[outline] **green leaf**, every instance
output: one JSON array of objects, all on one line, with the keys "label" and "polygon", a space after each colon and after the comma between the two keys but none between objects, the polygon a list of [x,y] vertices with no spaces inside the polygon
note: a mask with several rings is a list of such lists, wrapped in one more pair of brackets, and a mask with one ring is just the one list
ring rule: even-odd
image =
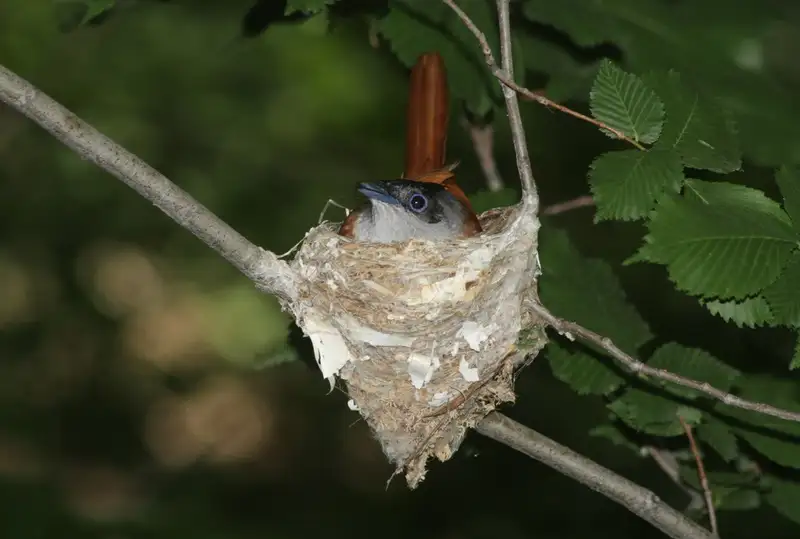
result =
[{"label": "green leaf", "polygon": [[[722,362],[704,350],[685,347],[676,343],[671,342],[663,345],[657,349],[647,364],[654,368],[666,370],[672,373],[701,382],[706,382],[717,389],[728,392],[740,374],[737,370]],[[703,396],[702,394],[692,389],[666,382],[659,382],[671,393],[685,398],[692,399]]]},{"label": "green leaf", "polygon": [[[465,100],[470,110],[480,117],[486,114],[495,103],[500,103],[502,97],[499,84],[487,68],[484,57],[475,38],[451,9],[440,2],[421,2],[413,0],[391,0],[389,13],[377,23],[377,28],[388,41],[392,50],[404,65],[411,68],[421,54],[434,51],[441,55],[447,71],[448,84],[452,97]],[[476,0],[459,4],[485,35],[495,54],[499,55],[499,43],[493,9],[486,0]]]},{"label": "green leaf", "polygon": [[[575,248],[564,231],[546,227],[540,233],[540,255],[543,271],[540,281],[540,295],[543,302],[557,315],[576,322],[611,339],[623,350],[635,355],[639,347],[653,337],[648,326],[633,306],[628,303],[620,282],[608,264],[600,260],[584,258]],[[550,344],[548,348],[548,357],[554,373],[563,381],[582,393],[603,394],[616,388],[619,382],[618,375],[609,367],[611,359],[597,359],[582,350],[577,345],[563,346]],[[601,357],[606,358],[605,352],[594,347]]]},{"label": "green leaf", "polygon": [[673,148],[680,154],[684,164],[689,167],[725,173],[741,169],[741,153],[736,135],[731,122],[723,108],[712,100],[700,95],[684,83],[678,73],[670,71],[665,73],[654,73],[644,77],[644,81],[663,101],[666,111],[666,122],[659,141],[659,146]]},{"label": "green leaf", "polygon": [[[731,429],[757,451],[779,465],[796,468],[800,468],[800,423],[789,421],[752,411],[748,411],[718,403],[715,408],[721,415],[738,420],[729,424]],[[739,379],[740,397],[751,401],[768,404],[779,408],[800,413],[800,384],[796,381],[767,376],[749,375]]]},{"label": "green leaf", "polygon": [[319,12],[337,2],[339,0],[288,0],[286,4],[285,15],[290,15],[296,12],[313,13]]},{"label": "green leaf", "polygon": [[800,170],[796,167],[788,167],[784,166],[776,172],[776,180],[782,195],[784,203],[783,205],[784,209],[791,219],[796,229],[800,231]]},{"label": "green leaf", "polygon": [[797,502],[800,500],[800,482],[792,481],[776,477],[771,478],[772,487],[768,493],[764,496],[767,502],[775,508],[782,515],[796,523],[800,524],[800,503]]},{"label": "green leaf", "polygon": [[629,262],[645,260],[666,265],[671,279],[681,289],[691,294],[711,299],[743,299],[756,294],[776,280],[790,258],[797,245],[797,238],[788,218],[776,202],[771,200],[758,190],[726,183],[688,180],[686,196],[665,197],[656,208],[649,222],[645,244]]},{"label": "green leaf", "polygon": [[732,462],[739,456],[739,450],[737,440],[735,436],[726,424],[713,417],[708,417],[697,427],[696,431],[699,439],[713,449],[727,462]]},{"label": "green leaf", "polygon": [[679,156],[672,151],[654,150],[647,151],[631,150],[604,153],[592,163],[589,179],[593,196],[597,206],[596,221],[607,219],[632,220],[645,217],[665,193],[678,193],[684,180],[683,171]]},{"label": "green leaf", "polygon": [[757,296],[740,301],[730,300],[726,301],[714,300],[701,303],[713,314],[719,316],[728,322],[733,322],[739,327],[748,327],[752,328],[770,324],[773,322],[773,317],[766,299],[762,296]]},{"label": "green leaf", "polygon": [[683,418],[688,425],[698,425],[702,419],[702,412],[694,408],[641,389],[629,389],[618,398],[609,404],[608,408],[613,412],[626,424],[632,428],[645,433],[658,436],[675,436],[683,434],[684,430],[679,418]]},{"label": "green leaf", "polygon": [[790,371],[795,369],[800,368],[800,332],[796,332],[796,341],[794,353],[790,365]]},{"label": "green leaf", "polygon": [[[649,88],[634,74],[626,73],[609,60],[605,59],[601,63],[590,94],[590,108],[594,117],[608,126],[617,130],[636,141],[648,144],[655,142],[661,133],[664,116],[664,105],[653,90]],[[605,133],[613,138],[617,137],[611,132],[604,129]]]},{"label": "green leaf", "polygon": [[[673,436],[681,434],[683,430],[679,417],[683,418],[689,424],[696,425],[701,422],[702,412],[680,401],[644,389],[630,388],[608,407],[631,427],[649,434],[664,436]],[[728,391],[739,372],[724,364],[703,350],[684,347],[676,343],[667,343],[659,348],[647,363],[651,367],[668,370],[673,373],[702,382],[706,382],[723,391]],[[665,382],[651,380],[665,387],[669,393],[687,399],[694,399],[703,395],[694,390]]]},{"label": "green leaf", "polygon": [[769,305],[775,321],[780,324],[795,328],[800,328],[800,252],[795,251],[788,264],[776,281],[764,289],[763,293]]},{"label": "green leaf", "polygon": [[581,351],[571,352],[554,341],[547,344],[546,354],[554,376],[561,381],[567,384],[579,394],[605,395],[620,387],[625,380],[619,375],[619,369],[612,369],[610,358],[604,362]]},{"label": "green leaf", "polygon": [[470,196],[470,201],[476,213],[481,213],[491,209],[510,206],[519,202],[520,198],[516,189],[512,188],[504,188],[498,191],[480,191]]}]

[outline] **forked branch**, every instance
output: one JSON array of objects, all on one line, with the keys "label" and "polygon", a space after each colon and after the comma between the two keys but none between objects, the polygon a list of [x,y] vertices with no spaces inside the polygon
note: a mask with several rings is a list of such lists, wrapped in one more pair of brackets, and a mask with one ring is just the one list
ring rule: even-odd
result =
[{"label": "forked branch", "polygon": [[[441,0],[453,10],[478,41],[485,58],[486,63],[490,71],[504,86],[504,96],[506,90],[512,90],[528,99],[547,107],[552,108],[608,131],[618,138],[625,141],[640,150],[646,150],[646,148],[620,131],[602,122],[578,112],[549,99],[537,92],[532,91],[514,82],[512,71],[498,65],[485,35],[462,9],[458,6],[454,0]],[[501,34],[501,48],[503,39]],[[500,23],[502,28],[503,24],[501,19]]]}]

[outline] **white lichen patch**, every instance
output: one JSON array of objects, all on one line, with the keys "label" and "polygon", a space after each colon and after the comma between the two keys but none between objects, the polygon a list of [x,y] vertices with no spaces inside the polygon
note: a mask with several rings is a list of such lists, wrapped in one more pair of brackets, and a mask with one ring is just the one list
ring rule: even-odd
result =
[{"label": "white lichen patch", "polygon": [[476,382],[480,380],[479,372],[477,368],[470,366],[466,359],[462,358],[459,363],[459,372],[465,381],[470,382]]},{"label": "white lichen patch", "polygon": [[431,380],[434,373],[440,366],[440,362],[438,358],[433,356],[413,353],[408,356],[408,374],[410,375],[412,386],[418,389],[422,389]]},{"label": "white lichen patch", "polygon": [[351,360],[351,353],[340,332],[331,325],[320,319],[309,317],[304,322],[303,328],[307,336],[311,339],[315,355],[315,358],[323,377],[333,385],[333,376],[339,374],[341,368]]},{"label": "white lichen patch", "polygon": [[479,351],[483,342],[486,341],[493,332],[499,330],[498,324],[492,323],[487,325],[483,325],[473,321],[465,321],[462,325],[457,334],[457,336],[463,338],[472,350]]},{"label": "white lichen patch", "polygon": [[[535,354],[545,343],[544,332],[522,307],[527,299],[535,296],[539,268],[536,257],[538,222],[534,216],[515,207],[482,214],[483,234],[472,238],[434,242],[414,241],[392,244],[362,244],[337,235],[335,227],[324,224],[310,231],[292,263],[298,277],[298,299],[290,306],[299,325],[312,340],[323,377],[337,376],[344,381],[351,401],[349,405],[364,417],[388,458],[404,471],[412,489],[424,478],[428,457],[449,458],[457,449],[467,430],[503,402],[513,402],[513,372],[527,353]],[[524,353],[515,348],[523,326],[532,337]]]}]

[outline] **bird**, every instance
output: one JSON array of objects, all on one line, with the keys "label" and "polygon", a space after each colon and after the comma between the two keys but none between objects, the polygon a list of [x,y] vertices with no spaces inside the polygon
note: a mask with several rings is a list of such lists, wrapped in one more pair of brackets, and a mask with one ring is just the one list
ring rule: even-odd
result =
[{"label": "bird", "polygon": [[445,166],[449,101],[445,67],[441,56],[433,51],[419,56],[411,71],[406,123],[405,171],[402,178],[359,184],[358,190],[369,199],[362,207],[350,213],[340,227],[339,234],[360,241],[387,243],[405,241],[415,238],[434,240],[470,237],[483,231],[466,193],[456,184],[454,169],[458,163]]},{"label": "bird", "polygon": [[363,207],[350,213],[341,226],[338,234],[361,242],[390,243],[407,241],[412,239],[439,240],[471,237],[481,231],[480,222],[473,211],[440,183],[401,179],[359,183],[358,189],[368,200]]}]

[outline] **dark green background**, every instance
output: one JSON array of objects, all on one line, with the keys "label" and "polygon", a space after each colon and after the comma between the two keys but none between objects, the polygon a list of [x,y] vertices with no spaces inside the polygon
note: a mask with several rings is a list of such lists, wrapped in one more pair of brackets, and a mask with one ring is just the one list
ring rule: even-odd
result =
[{"label": "dark green background", "polygon": [[[399,478],[384,488],[391,471],[365,426],[309,364],[307,345],[297,350],[305,361],[291,361],[295,350],[285,344],[291,326],[274,301],[257,293],[240,274],[124,185],[80,158],[24,117],[0,105],[0,536],[16,539],[59,537],[214,539],[289,537],[662,537],[649,525],[575,482],[474,434],[452,462],[434,465],[423,485],[411,494]],[[353,207],[356,182],[397,176],[401,172],[407,73],[387,50],[370,48],[365,26],[353,22],[326,36],[321,21],[275,26],[254,40],[236,37],[248,2],[125,3],[125,9],[101,25],[60,34],[52,3],[42,0],[0,2],[0,61],[172,179],[257,244],[277,252],[287,251],[314,223],[328,198]],[[630,296],[658,335],[703,347],[741,367],[785,369],[793,341],[781,331],[739,330],[711,317],[692,300],[673,291],[660,268],[617,266]],[[580,398],[552,378],[543,357],[520,376],[518,401],[509,415],[652,489],[681,509],[689,500],[650,460],[586,435],[606,414],[599,400]],[[545,205],[587,193],[585,172],[593,157],[611,144],[602,134],[572,118],[526,103],[523,108],[535,172]],[[637,225],[593,224],[590,208],[546,220],[545,227],[566,227],[585,253],[618,263],[634,251],[641,233]],[[720,515],[723,537],[789,537],[799,529],[769,509]],[[448,157],[461,160],[459,182],[472,194],[484,183],[468,138],[453,112]],[[504,177],[514,186],[516,169],[504,117],[497,118],[497,158]],[[767,187],[769,171],[745,169],[748,183]],[[791,64],[786,66],[788,84],[799,84]]]}]

